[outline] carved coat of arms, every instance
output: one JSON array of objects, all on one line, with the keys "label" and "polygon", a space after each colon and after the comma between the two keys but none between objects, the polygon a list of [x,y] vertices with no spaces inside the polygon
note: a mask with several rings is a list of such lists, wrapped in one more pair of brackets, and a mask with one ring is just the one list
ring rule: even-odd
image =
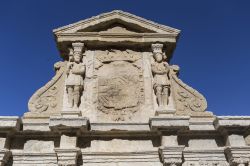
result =
[{"label": "carved coat of arms", "polygon": [[[133,57],[133,54],[128,57],[130,57],[129,61],[126,61],[126,55],[124,56],[125,53],[121,54],[117,54],[112,57],[109,63],[102,64],[99,69],[98,80],[98,102],[97,109],[110,117],[113,121],[122,121],[131,119],[132,115],[140,109],[140,104],[143,100],[143,80],[141,77],[141,70],[131,59],[139,60]],[[99,63],[101,58],[99,55]],[[118,56],[122,56],[121,58]]]}]

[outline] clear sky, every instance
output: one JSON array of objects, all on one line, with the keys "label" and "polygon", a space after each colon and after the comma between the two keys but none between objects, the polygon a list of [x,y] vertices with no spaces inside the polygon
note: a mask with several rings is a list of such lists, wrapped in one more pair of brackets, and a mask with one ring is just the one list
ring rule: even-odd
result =
[{"label": "clear sky", "polygon": [[179,65],[181,69],[180,74],[180,78],[186,83],[201,92],[206,98],[208,102],[208,110],[213,112],[217,115],[250,115],[250,73],[250,0],[209,0],[205,1],[197,0],[164,0],[160,1],[156,0],[88,0],[84,1],[70,0],[5,0],[0,2],[0,97],[0,115],[17,115],[22,116],[24,112],[28,111],[27,106],[28,101],[31,95],[53,77],[54,73],[53,68],[53,64],[60,60],[59,54],[56,47],[52,29],[72,23],[93,16],[116,9],[122,10],[145,18],[150,20],[182,30],[178,44],[171,63]]}]

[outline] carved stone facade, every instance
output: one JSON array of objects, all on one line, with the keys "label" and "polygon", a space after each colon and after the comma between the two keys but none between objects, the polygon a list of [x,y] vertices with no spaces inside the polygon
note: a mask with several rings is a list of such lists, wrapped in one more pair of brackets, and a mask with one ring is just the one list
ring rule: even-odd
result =
[{"label": "carved stone facade", "polygon": [[16,117],[0,117],[0,165],[27,166],[67,165],[100,166],[125,166],[129,165],[138,166],[226,166],[230,165],[249,166],[250,158],[250,134],[249,130],[250,122],[250,117],[244,116],[216,116],[207,111],[207,102],[203,95],[180,80],[178,76],[179,70],[178,65],[169,65],[180,31],[174,28],[158,24],[153,22],[125,12],[115,10],[110,13],[106,13],[53,30],[62,60],[54,65],[56,75],[48,83],[32,95],[28,103],[29,110],[22,118]]}]

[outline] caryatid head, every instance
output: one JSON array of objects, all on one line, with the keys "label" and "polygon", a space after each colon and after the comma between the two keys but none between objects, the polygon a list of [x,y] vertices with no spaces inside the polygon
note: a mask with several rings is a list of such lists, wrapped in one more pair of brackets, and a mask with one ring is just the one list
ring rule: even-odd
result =
[{"label": "caryatid head", "polygon": [[73,58],[74,62],[79,63],[81,62],[83,55],[84,43],[72,43],[73,51]]},{"label": "caryatid head", "polygon": [[166,60],[166,56],[163,52],[163,44],[157,43],[156,44],[152,44],[151,46],[153,54],[154,59],[158,62],[162,62],[162,61]]}]

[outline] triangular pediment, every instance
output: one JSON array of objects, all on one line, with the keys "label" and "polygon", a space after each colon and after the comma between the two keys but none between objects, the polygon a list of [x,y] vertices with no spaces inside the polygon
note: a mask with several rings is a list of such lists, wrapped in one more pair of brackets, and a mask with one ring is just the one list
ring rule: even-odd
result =
[{"label": "triangular pediment", "polygon": [[157,33],[154,31],[150,30],[143,27],[136,26],[132,26],[127,23],[124,22],[120,20],[112,20],[101,24],[88,27],[84,29],[79,30],[76,32],[94,32],[111,33]]},{"label": "triangular pediment", "polygon": [[114,11],[107,13],[106,13],[93,17],[65,26],[59,28],[52,31],[56,34],[72,33],[87,32],[97,32],[118,33],[153,33],[172,34],[176,34],[176,35],[180,33],[180,30],[163,25],[142,18],[129,13],[118,10],[114,10]]}]

